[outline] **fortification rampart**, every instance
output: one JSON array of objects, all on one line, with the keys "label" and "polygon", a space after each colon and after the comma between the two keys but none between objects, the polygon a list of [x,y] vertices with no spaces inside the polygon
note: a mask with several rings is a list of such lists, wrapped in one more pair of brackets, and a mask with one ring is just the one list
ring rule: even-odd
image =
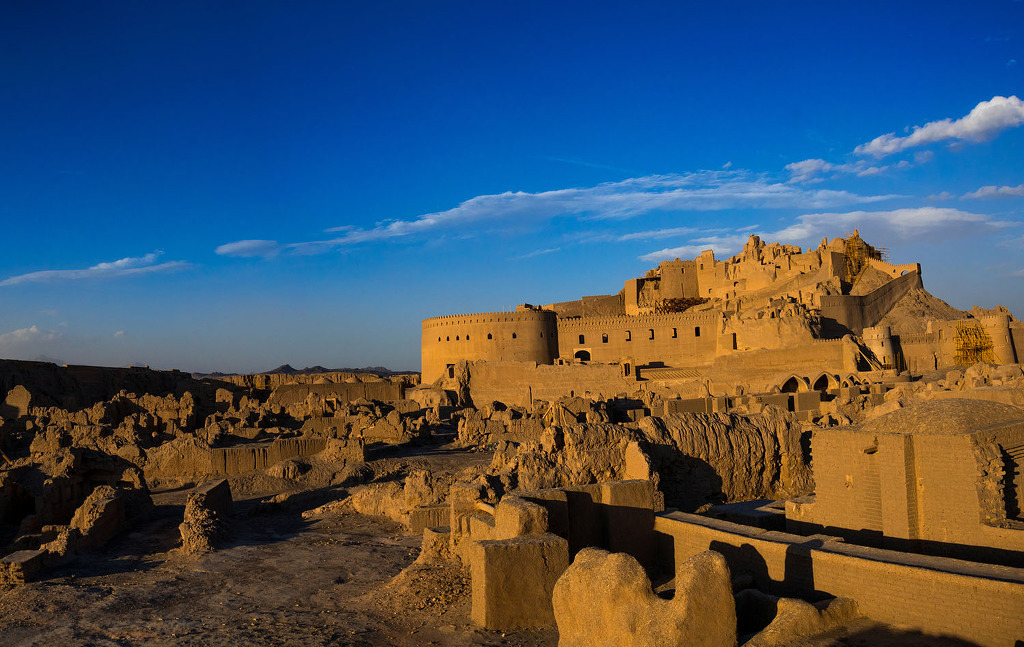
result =
[{"label": "fortification rampart", "polygon": [[824,295],[820,297],[822,317],[836,321],[836,322],[859,335],[864,328],[876,325],[902,297],[915,288],[923,288],[923,283],[919,271],[913,270],[883,285],[866,295],[859,296],[851,295]]},{"label": "fortification rampart", "polygon": [[921,273],[921,267],[919,263],[894,264],[874,258],[867,258],[867,265],[882,272],[886,273],[895,278],[913,272]]},{"label": "fortification rampart", "polygon": [[424,320],[422,326],[422,383],[431,383],[444,375],[447,368],[461,359],[469,361],[479,360],[533,362],[540,364],[552,364],[558,353],[557,328],[557,313],[545,310],[525,310],[514,312],[498,312],[437,317]]}]

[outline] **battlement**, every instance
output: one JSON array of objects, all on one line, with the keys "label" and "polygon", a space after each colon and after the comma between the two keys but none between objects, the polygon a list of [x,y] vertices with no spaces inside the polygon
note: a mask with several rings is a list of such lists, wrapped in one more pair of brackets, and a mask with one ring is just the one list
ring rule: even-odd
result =
[{"label": "battlement", "polygon": [[658,325],[684,324],[688,323],[711,324],[718,322],[721,318],[721,314],[717,312],[687,313],[677,313],[648,314],[634,315],[624,315],[605,317],[588,317],[568,319],[559,319],[558,324],[560,330],[578,330],[599,328],[603,326],[615,329],[624,328],[632,326],[643,327]]},{"label": "battlement", "polygon": [[502,323],[508,323],[534,321],[545,321],[554,320],[557,316],[555,312],[543,310],[530,310],[526,311],[506,311],[483,313],[472,313],[453,315],[448,315],[424,319],[422,325],[424,329],[448,326],[459,326],[469,324]]}]

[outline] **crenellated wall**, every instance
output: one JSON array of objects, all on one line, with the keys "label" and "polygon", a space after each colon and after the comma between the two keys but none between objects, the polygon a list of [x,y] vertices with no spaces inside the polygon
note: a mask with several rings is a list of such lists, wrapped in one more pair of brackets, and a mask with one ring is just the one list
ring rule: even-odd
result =
[{"label": "crenellated wall", "polygon": [[424,320],[422,324],[422,383],[428,384],[445,375],[446,368],[460,360],[473,360],[532,362],[539,364],[552,364],[558,355],[558,336],[557,313],[547,310],[529,309],[512,312],[500,312],[444,316]]}]

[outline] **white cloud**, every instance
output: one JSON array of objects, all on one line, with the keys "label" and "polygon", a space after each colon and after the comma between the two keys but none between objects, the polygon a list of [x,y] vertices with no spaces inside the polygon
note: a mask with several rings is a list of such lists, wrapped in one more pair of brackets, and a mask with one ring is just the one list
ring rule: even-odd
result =
[{"label": "white cloud", "polygon": [[[992,233],[1021,223],[994,220],[991,216],[949,208],[921,207],[874,212],[856,211],[844,213],[817,213],[803,215],[797,218],[795,223],[778,231],[758,233],[763,240],[794,244],[815,244],[827,235],[859,229],[863,237],[870,241],[885,241],[890,244],[928,240],[948,240]],[[725,235],[697,238],[683,246],[655,251],[638,257],[644,261],[653,262],[677,258],[692,259],[705,249],[713,249],[716,254],[729,255],[741,250],[748,237],[744,235]]]},{"label": "white cloud", "polygon": [[[875,202],[893,197],[888,195],[864,196],[844,191],[804,189],[740,171],[703,171],[695,173],[648,176],[601,184],[593,187],[561,189],[536,193],[508,192],[474,197],[449,210],[422,215],[414,219],[383,222],[370,229],[348,228],[340,236],[328,239],[279,245],[279,249],[301,254],[318,254],[353,245],[426,233],[445,228],[464,228],[472,226],[492,226],[498,222],[522,224],[546,222],[558,217],[572,217],[580,220],[627,219],[658,211],[709,211],[729,209],[769,209],[788,208],[811,209]],[[238,241],[217,247],[219,253],[233,253],[275,249],[273,241]]]},{"label": "white cloud", "polygon": [[926,200],[933,201],[940,201],[952,199],[956,197],[955,195],[947,191],[943,191],[937,194],[933,194],[927,197]]},{"label": "white cloud", "polygon": [[923,126],[915,126],[911,134],[905,137],[899,137],[892,133],[885,134],[857,147],[854,152],[861,155],[870,155],[879,158],[914,147],[947,140],[958,140],[958,142],[980,142],[990,140],[1002,130],[1021,125],[1024,121],[1024,102],[1014,96],[1006,97],[996,96],[988,101],[982,101],[967,115],[957,120],[945,119],[928,123]]},{"label": "white cloud", "polygon": [[113,336],[115,338],[120,338],[122,337],[127,333],[123,330],[119,330],[115,332],[114,331]]},{"label": "white cloud", "polygon": [[744,235],[735,235],[733,236],[712,236],[694,239],[692,243],[682,246],[659,250],[640,256],[640,260],[647,262],[658,262],[677,259],[692,260],[706,250],[713,250],[719,257],[732,255],[741,249],[750,236]]},{"label": "white cloud", "polygon": [[8,349],[15,346],[19,346],[36,342],[43,342],[55,340],[59,336],[56,332],[38,328],[35,324],[32,326],[15,330],[10,332],[0,334],[0,348]]},{"label": "white cloud", "polygon": [[270,240],[241,240],[234,242],[225,244],[218,246],[215,250],[215,254],[222,255],[240,257],[269,257],[276,256],[280,251],[280,246],[276,241]]},{"label": "white cloud", "polygon": [[921,165],[931,162],[935,156],[934,151],[928,150],[923,151],[919,151],[914,154],[914,160],[916,164]]},{"label": "white cloud", "polygon": [[836,164],[815,158],[788,164],[784,168],[791,173],[790,183],[811,182],[818,182],[822,180],[821,176],[827,174],[835,176],[842,174],[854,174],[859,177],[865,177],[879,174],[893,168],[908,168],[911,164],[907,161],[901,161],[894,165],[874,166],[863,160],[840,164]]},{"label": "white cloud", "polygon": [[156,261],[163,252],[157,251],[141,257],[127,257],[116,261],[100,263],[85,269],[57,270],[48,270],[29,273],[8,278],[0,282],[0,286],[7,286],[33,282],[51,282],[67,280],[110,278],[183,269],[189,267],[189,263],[181,261],[171,261],[157,264]]},{"label": "white cloud", "polygon": [[832,232],[859,229],[868,240],[883,240],[890,244],[901,242],[916,242],[928,237],[947,240],[962,237],[982,235],[1015,225],[1016,223],[994,220],[990,215],[973,213],[951,208],[929,207],[920,207],[874,212],[857,211],[845,213],[820,213],[803,215],[797,218],[797,222],[779,231],[764,235],[771,240],[813,242]]},{"label": "white cloud", "polygon": [[1016,186],[984,186],[973,192],[966,193],[961,197],[965,199],[992,198],[1024,196],[1024,184]]}]

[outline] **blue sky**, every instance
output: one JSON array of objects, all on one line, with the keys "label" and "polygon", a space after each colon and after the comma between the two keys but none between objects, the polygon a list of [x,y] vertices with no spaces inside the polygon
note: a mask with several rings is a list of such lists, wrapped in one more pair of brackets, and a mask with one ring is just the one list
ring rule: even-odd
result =
[{"label": "blue sky", "polygon": [[0,357],[212,371],[259,371],[284,363],[419,369],[419,320],[441,314],[497,310],[613,292],[660,261],[713,248],[720,257],[736,252],[750,233],[804,247],[858,228],[869,242],[889,248],[893,262],[922,262],[926,288],[958,307],[1006,305],[1024,317],[1024,25],[1024,2],[563,2],[8,2],[0,4],[0,214],[5,242],[0,260]]}]

